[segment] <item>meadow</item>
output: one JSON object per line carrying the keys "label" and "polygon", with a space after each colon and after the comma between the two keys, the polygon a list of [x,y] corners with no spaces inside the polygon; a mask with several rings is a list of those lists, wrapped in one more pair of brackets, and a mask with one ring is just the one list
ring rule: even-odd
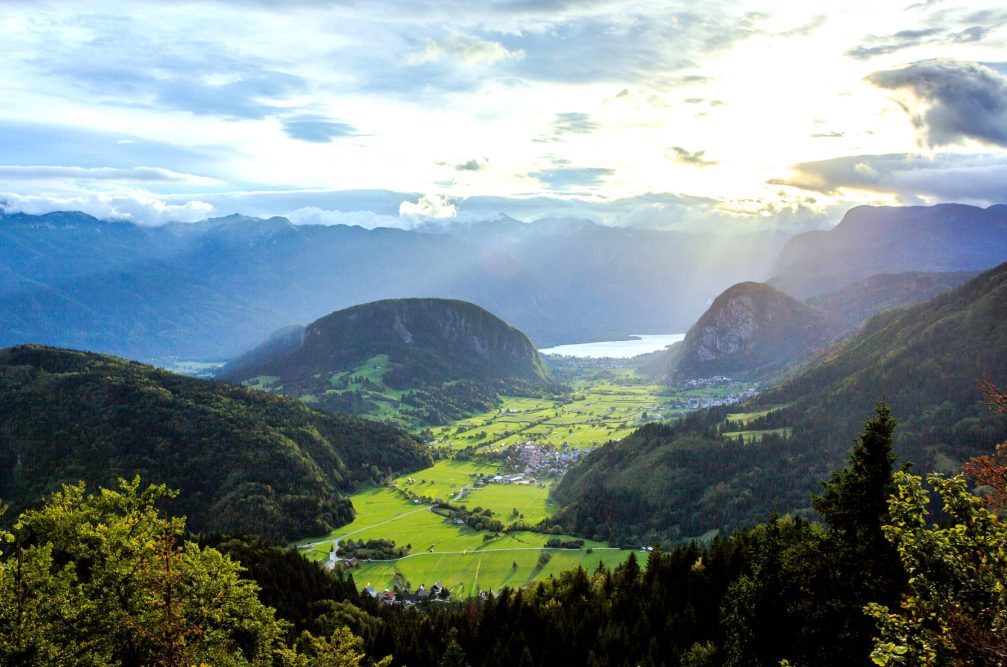
{"label": "meadow", "polygon": [[[413,590],[422,582],[428,587],[439,580],[456,595],[467,596],[482,590],[498,590],[505,585],[521,586],[572,567],[596,568],[600,561],[609,566],[623,561],[631,551],[609,548],[603,543],[586,540],[580,549],[545,548],[546,541],[552,538],[571,541],[571,536],[557,536],[527,531],[492,533],[453,523],[434,511],[431,503],[419,503],[403,494],[404,489],[449,498],[472,483],[476,476],[498,473],[499,467],[480,463],[446,459],[423,471],[399,477],[390,486],[367,489],[350,497],[357,511],[354,521],[323,537],[301,540],[296,545],[308,559],[326,562],[339,540],[351,537],[355,540],[386,538],[408,548],[409,556],[393,561],[363,562],[351,571],[359,585],[373,585],[378,590],[408,583]],[[520,518],[511,514],[516,507],[529,523],[545,518],[553,509],[548,499],[548,489],[531,485],[492,484],[473,490],[464,502],[470,509],[479,506],[493,510],[504,523],[512,523]],[[540,561],[544,552],[549,558]]]}
{"label": "meadow", "polygon": [[[297,543],[310,560],[328,561],[339,540],[390,539],[409,550],[408,556],[392,561],[365,561],[352,569],[356,582],[379,590],[407,585],[412,589],[439,581],[460,597],[508,586],[523,586],[577,565],[591,570],[601,563],[611,566],[622,562],[631,552],[587,540],[580,549],[545,548],[548,539],[572,540],[577,538],[524,531],[493,533],[453,522],[434,510],[436,503],[449,502],[454,506],[487,509],[507,527],[518,522],[532,526],[552,515],[559,507],[549,498],[553,479],[527,484],[475,483],[483,477],[505,473],[502,451],[529,443],[565,451],[590,449],[623,437],[647,421],[666,420],[740,392],[746,386],[706,387],[676,391],[647,382],[631,369],[620,368],[595,376],[569,381],[570,393],[543,397],[503,397],[498,408],[431,430],[433,442],[449,454],[431,467],[396,478],[384,487],[366,489],[350,497],[357,512],[354,521],[326,535]],[[748,423],[765,413],[733,413],[727,422],[746,443],[761,438],[760,432],[743,430]],[[379,383],[385,365],[376,357],[368,367],[355,370],[352,376]]]}

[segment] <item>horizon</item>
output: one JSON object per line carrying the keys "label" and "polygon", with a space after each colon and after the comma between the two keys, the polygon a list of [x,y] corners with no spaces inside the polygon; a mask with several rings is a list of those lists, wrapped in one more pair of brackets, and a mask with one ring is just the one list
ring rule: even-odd
{"label": "horizon", "polygon": [[297,224],[338,224],[400,228],[490,220],[502,214],[526,222],[547,218],[576,218],[616,226],[727,233],[770,230],[792,233],[835,225],[852,206],[963,203],[985,207],[1007,201],[1007,10],[961,2],[926,2],[894,7],[859,2],[810,7],[793,3],[760,14],[752,5],[597,3],[494,3],[478,8],[452,3],[373,3],[364,7],[312,2],[241,5],[228,2],[132,5],[126,14],[110,3],[7,3],[0,34],[9,51],[0,87],[7,103],[0,113],[0,137],[6,148],[0,169],[0,197],[7,211],[79,210],[102,219],[124,219],[148,225],[226,216],[285,217]]}

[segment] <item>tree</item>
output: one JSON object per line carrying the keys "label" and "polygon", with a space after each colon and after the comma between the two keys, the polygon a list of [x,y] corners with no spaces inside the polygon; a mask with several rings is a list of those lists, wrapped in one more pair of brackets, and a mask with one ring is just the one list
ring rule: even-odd
{"label": "tree", "polygon": [[213,549],[203,549],[182,539],[183,520],[161,516],[156,504],[172,495],[163,485],[139,491],[139,477],[130,482],[121,481],[119,490],[87,494],[83,482],[55,493],[41,509],[23,512],[7,537],[13,550],[0,559],[0,662],[83,665],[149,664],[172,665],[207,663],[231,665],[269,665],[283,637],[284,627],[257,598],[257,585],[240,578],[240,566]]}
{"label": "tree", "polygon": [[937,665],[997,665],[1007,663],[1007,522],[985,507],[981,499],[968,492],[966,480],[962,475],[947,479],[933,473],[926,480],[941,498],[950,521],[941,526],[931,526],[927,509],[929,498],[920,478],[903,472],[896,475],[897,489],[891,500],[891,521],[884,531],[895,546],[909,576],[908,591],[898,606],[873,603],[867,607],[881,629],[871,657],[877,665],[904,664]]}

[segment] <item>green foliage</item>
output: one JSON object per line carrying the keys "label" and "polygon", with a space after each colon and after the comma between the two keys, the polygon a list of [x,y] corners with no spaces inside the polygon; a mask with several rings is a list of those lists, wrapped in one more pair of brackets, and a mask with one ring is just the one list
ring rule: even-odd
{"label": "green foliage", "polygon": [[735,411],[756,412],[782,405],[787,406],[759,418],[758,428],[767,432],[779,428],[790,435],[766,435],[757,443],[725,442],[717,425],[727,417],[720,408],[700,412],[673,426],[647,425],[623,440],[593,452],[583,465],[573,468],[555,490],[556,498],[567,506],[555,518],[567,530],[595,538],[641,543],[694,538],[715,530],[726,532],[757,523],[770,513],[809,510],[808,497],[817,490],[819,481],[841,466],[850,444],[879,395],[884,396],[900,424],[894,450],[900,459],[925,470],[955,471],[963,460],[989,451],[993,443],[1007,439],[1007,414],[987,417],[983,398],[975,383],[986,373],[998,378],[1007,372],[1007,318],[1003,317],[1007,294],[1006,263],[926,303],[876,316],[853,337]]}
{"label": "green foliage", "polygon": [[306,327],[302,336],[279,342],[273,340],[226,365],[220,377],[249,382],[260,376],[276,376],[279,380],[269,389],[294,397],[311,396],[313,406],[354,414],[388,416],[412,424],[442,424],[495,406],[501,393],[540,395],[551,380],[541,357],[526,336],[487,311],[471,303],[444,299],[393,299],[359,305],[329,314]]}
{"label": "green foliage", "polygon": [[362,484],[380,482],[391,472],[428,466],[431,460],[418,440],[391,426],[310,410],[299,402],[237,386],[188,378],[113,357],[38,346],[21,346],[0,351],[0,434],[0,496],[17,511],[32,504],[64,482],[86,481],[93,484],[112,485],[117,477],[135,475],[182,490],[168,505],[173,512],[185,514],[194,530],[251,531],[277,538],[324,533],[352,519],[352,506],[342,494]]}
{"label": "green foliage", "polygon": [[119,490],[87,495],[84,484],[66,487],[53,495],[41,509],[26,511],[15,524],[12,543],[0,562],[0,663],[9,664],[113,665],[178,664],[270,665],[283,635],[283,626],[256,597],[257,586],[240,577],[240,566],[218,552],[182,540],[182,520],[165,518],[157,509],[157,502],[168,494],[162,485],[139,491],[139,478],[120,484]]}
{"label": "green foliage", "polygon": [[886,537],[894,544],[909,577],[907,593],[898,606],[874,603],[867,608],[878,623],[880,634],[871,657],[877,665],[983,665],[1002,664],[1007,657],[1007,525],[1003,518],[983,506],[982,500],[969,492],[964,477],[958,476],[948,479],[935,474],[929,475],[926,480],[942,500],[947,519],[936,526],[929,523],[929,497],[919,477],[902,471],[896,475],[896,491],[890,499],[891,523],[885,527]]}

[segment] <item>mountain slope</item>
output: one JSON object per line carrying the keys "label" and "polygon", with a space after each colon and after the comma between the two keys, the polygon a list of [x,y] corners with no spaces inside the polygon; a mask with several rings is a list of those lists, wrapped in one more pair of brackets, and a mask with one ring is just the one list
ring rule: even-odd
{"label": "mountain slope", "polygon": [[[987,375],[999,384],[1007,384],[1007,264],[1002,264],[961,286],[918,306],[890,311],[871,319],[854,337],[834,347],[812,366],[743,406],[702,411],[675,425],[646,426],[626,439],[593,452],[582,465],[571,470],[556,489],[556,497],[568,506],[555,519],[567,528],[589,536],[622,539],[679,539],[715,529],[729,530],[763,520],[768,513],[807,509],[807,500],[820,481],[841,464],[850,444],[877,401],[884,397],[898,422],[895,451],[903,461],[913,461],[920,472],[934,469],[953,473],[964,459],[990,450],[1007,436],[1007,417],[990,414],[976,381]],[[724,431],[747,433],[744,445],[737,436],[723,437]],[[729,413],[746,413],[750,416],[728,421]]]}
{"label": "mountain slope", "polygon": [[851,209],[837,226],[830,230],[809,232],[795,236],[786,245],[777,259],[770,284],[796,297],[805,298],[839,290],[856,281],[879,273],[976,271],[989,269],[1007,259],[1007,205],[997,205],[985,209],[959,204],[941,204],[929,207],[881,207],[861,206]]}
{"label": "mountain slope", "polygon": [[838,291],[808,299],[806,303],[827,312],[830,316],[851,328],[857,327],[871,317],[887,310],[909,306],[929,300],[942,293],[960,285],[976,276],[978,272],[948,272],[938,273],[908,272],[907,273],[874,275],[858,281]]}
{"label": "mountain slope", "polygon": [[420,468],[431,461],[418,440],[391,426],[311,410],[296,401],[229,384],[192,379],[110,356],[37,346],[20,346],[0,351],[0,496],[15,512],[61,484],[85,480],[90,484],[113,486],[116,478],[140,474],[145,482],[161,482],[181,491],[172,509],[187,516],[193,530],[250,531],[276,538],[322,534],[353,519],[352,506],[342,494],[365,482],[377,482],[388,472]]}
{"label": "mountain slope", "polygon": [[823,346],[839,332],[840,327],[821,310],[807,305],[765,284],[746,282],[732,286],[717,297],[711,306],[688,331],[680,349],[674,352],[674,362],[669,369],[669,379],[674,382],[722,375],[749,380],[765,379],[795,361],[801,360],[813,351]]}
{"label": "mountain slope", "polygon": [[288,395],[306,399],[321,407],[359,412],[370,411],[360,391],[390,390],[399,394],[406,411],[422,406],[435,414],[418,415],[422,421],[443,421],[449,413],[460,413],[467,409],[489,408],[494,391],[541,387],[550,380],[542,359],[527,337],[484,309],[467,302],[442,299],[396,299],[363,304],[328,315],[301,329],[289,329],[222,368],[219,377],[243,382],[269,377],[267,387]]}

